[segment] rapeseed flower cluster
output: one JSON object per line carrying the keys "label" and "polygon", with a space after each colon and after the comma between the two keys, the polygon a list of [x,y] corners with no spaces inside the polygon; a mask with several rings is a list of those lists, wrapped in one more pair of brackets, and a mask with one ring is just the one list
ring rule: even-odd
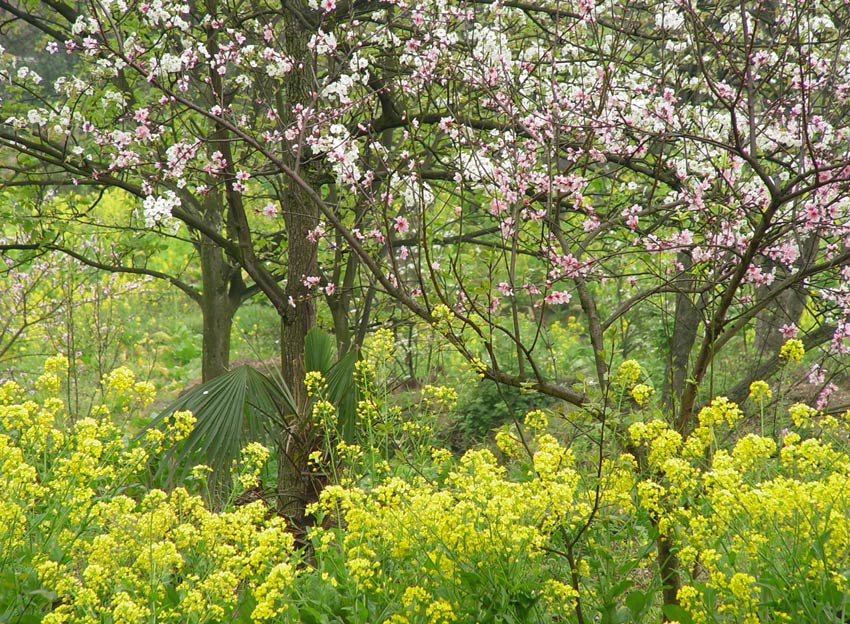
{"label": "rapeseed flower cluster", "polygon": [[751,383],[749,387],[749,399],[754,401],[758,404],[761,405],[771,400],[772,396],[772,392],[768,384],[762,380],[756,380]]}
{"label": "rapeseed flower cluster", "polygon": [[453,409],[457,405],[458,397],[457,391],[453,388],[446,386],[423,385],[421,392],[422,402],[428,407],[432,409],[440,409],[446,411]]}
{"label": "rapeseed flower cluster", "polygon": [[780,348],[779,354],[780,358],[793,363],[799,363],[803,358],[805,354],[805,349],[802,341],[795,338],[790,338]]}
{"label": "rapeseed flower cluster", "polygon": [[106,374],[102,382],[105,400],[114,410],[127,415],[132,409],[138,412],[148,407],[153,401],[155,397],[155,387],[151,382],[143,381],[137,381],[134,372],[126,367],[122,366]]}
{"label": "rapeseed flower cluster", "polygon": [[654,388],[648,383],[642,382],[643,372],[639,363],[636,360],[630,359],[622,362],[618,367],[612,379],[613,383],[619,386],[623,395],[628,394],[634,401],[638,407],[646,407],[649,403],[650,398],[655,392]]}
{"label": "rapeseed flower cluster", "polygon": [[305,375],[305,388],[308,397],[316,396],[321,394],[325,388],[326,384],[326,380],[320,371],[308,371]]}
{"label": "rapeseed flower cluster", "polygon": [[[261,500],[215,512],[181,486],[168,491],[142,485],[152,455],[186,437],[195,422],[191,413],[177,413],[163,430],[130,443],[104,405],[74,422],[57,397],[31,395],[10,381],[0,385],[0,564],[19,580],[12,617],[35,612],[46,624],[96,622],[298,622],[344,612],[351,622],[413,624],[481,621],[494,613],[517,622],[569,621],[579,604],[591,615],[616,603],[638,622],[659,609],[651,596],[640,617],[639,601],[610,594],[619,581],[643,582],[657,572],[653,540],[665,539],[679,565],[679,601],[694,623],[797,621],[813,608],[838,616],[850,587],[850,501],[846,495],[850,461],[846,446],[850,417],[831,419],[799,403],[788,410],[793,429],[780,438],[736,434],[742,410],[721,396],[700,411],[698,426],[685,437],[660,420],[645,420],[628,426],[628,452],[605,453],[589,477],[580,447],[568,448],[552,434],[544,411],[531,411],[518,429],[501,429],[495,440],[508,459],[500,462],[488,449],[472,449],[460,457],[431,446],[411,471],[403,436],[426,435],[414,420],[392,425],[400,415],[378,397],[365,395],[362,411],[381,427],[350,442],[333,439],[312,458],[317,466],[330,454],[346,467],[345,478],[326,487],[311,510],[318,522],[307,534],[313,548],[308,559],[301,556],[290,529]],[[242,450],[243,487],[251,486],[270,452],[256,443]],[[435,405],[452,400],[449,391],[427,390]],[[376,460],[390,435],[395,444],[380,462]],[[206,466],[192,470],[194,479],[205,478]],[[622,378],[639,380],[630,364]],[[126,373],[113,377],[129,387]]]}
{"label": "rapeseed flower cluster", "polygon": [[343,553],[344,577],[352,580],[359,593],[387,608],[387,621],[417,623],[471,622],[470,614],[486,612],[517,615],[524,601],[534,605],[535,621],[541,621],[570,609],[576,595],[568,583],[564,567],[552,566],[547,548],[559,530],[578,524],[588,509],[578,492],[579,477],[570,451],[541,429],[546,417],[534,412],[528,418],[539,433],[533,437],[533,473],[520,480],[511,477],[488,449],[470,450],[439,481],[390,477],[375,486],[326,487],[313,511],[321,517],[335,518],[346,530],[314,528],[311,536],[319,551],[340,547]]}
{"label": "rapeseed flower cluster", "polygon": [[700,425],[706,427],[712,427],[724,423],[730,427],[734,426],[744,416],[739,406],[722,395],[712,400],[709,406],[703,408],[698,415],[698,420]]}
{"label": "rapeseed flower cluster", "polygon": [[68,370],[68,359],[63,355],[55,355],[46,359],[43,367],[43,371],[36,381],[35,385],[36,389],[48,396],[54,396],[58,394],[61,383],[63,377],[67,376]]}
{"label": "rapeseed flower cluster", "polygon": [[641,376],[641,365],[635,360],[629,359],[620,364],[614,377],[615,382],[627,388],[632,386],[637,383]]}
{"label": "rapeseed flower cluster", "polygon": [[[728,449],[720,448],[709,454],[707,441],[714,441],[714,428],[732,426],[741,419],[740,409],[726,398],[718,397],[699,413],[700,426],[684,440],[661,420],[633,424],[629,429],[632,442],[645,453],[647,469],[636,486],[636,505],[647,512],[676,554],[684,582],[677,597],[694,622],[730,622],[799,621],[811,606],[837,614],[843,608],[841,598],[850,588],[850,499],[846,495],[846,484],[850,474],[850,455],[829,441],[816,437],[821,430],[817,411],[800,403],[789,408],[789,415],[801,432],[787,432],[778,453],[775,439],[752,434],[742,436]],[[764,398],[764,387],[757,385],[754,392]]]}
{"label": "rapeseed flower cluster", "polygon": [[654,388],[646,384],[638,383],[631,388],[629,392],[632,397],[638,405],[642,407],[647,405],[649,399],[654,393]]}
{"label": "rapeseed flower cluster", "polygon": [[[284,599],[297,573],[294,539],[282,518],[269,518],[267,505],[259,501],[219,513],[206,508],[202,499],[179,487],[170,492],[140,486],[151,450],[156,450],[164,440],[173,445],[190,433],[195,416],[188,412],[175,413],[168,427],[155,438],[143,437],[135,447],[114,424],[106,406],[95,406],[90,415],[73,422],[56,396],[32,401],[21,387],[9,381],[0,386],[0,565],[21,580],[11,599],[0,590],[9,617],[37,614],[45,624],[105,622],[201,622],[228,621],[242,608],[246,621],[263,622],[284,617],[289,603]],[[247,475],[253,475],[269,455],[267,449],[251,444],[242,451]],[[125,369],[107,377],[104,387],[138,391],[137,382]],[[38,385],[39,393],[53,387],[59,359],[51,358]]]}

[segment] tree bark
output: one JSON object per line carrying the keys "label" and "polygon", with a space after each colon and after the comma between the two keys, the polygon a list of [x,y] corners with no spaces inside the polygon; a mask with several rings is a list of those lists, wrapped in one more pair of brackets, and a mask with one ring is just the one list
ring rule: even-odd
{"label": "tree bark", "polygon": [[241,295],[233,282],[233,273],[238,270],[227,263],[220,247],[203,236],[197,246],[201,263],[203,285],[200,302],[203,320],[202,377],[204,382],[209,381],[228,371],[230,362],[230,346],[233,318],[241,302]]}
{"label": "tree bark", "polygon": [[[304,356],[306,335],[316,324],[315,292],[311,292],[304,283],[305,277],[317,275],[316,245],[306,237],[318,224],[318,207],[293,180],[287,180],[282,211],[288,239],[285,295],[290,308],[281,317],[281,371],[300,413],[294,414],[282,445],[278,473],[279,511],[297,522],[303,518],[304,507],[312,495],[306,460],[312,446],[307,409],[307,398],[304,384],[305,370]],[[309,102],[312,73],[311,54],[307,46],[311,33],[297,16],[309,14],[309,9],[303,0],[297,0],[285,7],[284,28],[285,48],[288,55],[296,61],[296,65],[285,79],[283,92],[278,104],[278,114],[285,127],[293,121],[293,109],[296,104]],[[311,176],[300,163],[298,147],[285,155],[286,164],[299,173],[309,183]]]}
{"label": "tree bark", "polygon": [[[671,416],[675,413],[677,404],[684,388],[687,377],[691,352],[696,340],[700,317],[698,308],[692,299],[692,295],[689,291],[693,288],[694,278],[685,272],[676,281],[680,289],[675,298],[674,324],[668,352],[665,375],[662,386],[662,404]],[[689,255],[685,253],[679,253],[677,259],[684,267],[686,272],[693,265]]]}

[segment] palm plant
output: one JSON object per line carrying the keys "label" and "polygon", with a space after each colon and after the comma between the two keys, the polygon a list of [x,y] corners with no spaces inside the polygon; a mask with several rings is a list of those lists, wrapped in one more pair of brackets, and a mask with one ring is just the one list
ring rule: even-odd
{"label": "palm plant", "polygon": [[337,417],[332,431],[321,431],[317,422],[306,428],[296,428],[295,423],[309,422],[304,416],[310,413],[316,397],[308,397],[304,405],[297,405],[280,372],[276,370],[261,371],[249,365],[241,365],[212,380],[192,388],[169,405],[152,420],[140,434],[152,428],[163,429],[176,411],[191,411],[196,419],[193,429],[185,439],[167,448],[152,467],[153,479],[164,487],[173,487],[184,482],[196,465],[203,464],[212,469],[209,492],[212,503],[219,507],[230,498],[232,469],[240,463],[242,449],[252,441],[277,448],[277,463],[292,461],[294,457],[304,457],[323,439],[352,440],[356,423],[357,390],[354,375],[354,366],[358,356],[357,351],[350,351],[337,360],[334,337],[316,328],[308,333],[305,346],[305,371],[318,371],[326,381],[324,397],[336,407]]}

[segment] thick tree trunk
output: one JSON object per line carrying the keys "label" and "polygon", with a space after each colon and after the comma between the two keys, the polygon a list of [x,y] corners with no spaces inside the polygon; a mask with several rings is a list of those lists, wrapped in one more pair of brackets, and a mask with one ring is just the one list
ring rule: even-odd
{"label": "thick tree trunk", "polygon": [[[316,323],[315,292],[310,291],[304,284],[304,278],[317,274],[316,246],[306,237],[318,224],[318,208],[294,181],[288,180],[284,196],[283,215],[286,227],[288,244],[285,294],[289,305],[287,313],[282,315],[281,336],[281,367],[283,378],[289,387],[299,412],[290,419],[290,426],[282,445],[278,474],[279,511],[297,522],[303,518],[304,507],[313,494],[306,468],[307,456],[312,449],[304,378],[305,374],[304,357],[306,335]],[[303,0],[297,0],[287,6],[284,37],[287,55],[299,61],[286,78],[278,113],[285,126],[291,121],[293,108],[296,104],[310,102],[311,54],[307,46],[311,33],[297,16],[309,13],[309,9]],[[310,173],[299,163],[297,154],[288,154],[288,164],[304,179],[310,181]]]}
{"label": "thick tree trunk", "polygon": [[203,324],[202,378],[204,382],[216,378],[229,370],[230,347],[233,318],[240,302],[240,293],[234,292],[232,276],[235,269],[225,261],[221,248],[203,237],[198,246],[201,262],[203,287],[200,302]]}

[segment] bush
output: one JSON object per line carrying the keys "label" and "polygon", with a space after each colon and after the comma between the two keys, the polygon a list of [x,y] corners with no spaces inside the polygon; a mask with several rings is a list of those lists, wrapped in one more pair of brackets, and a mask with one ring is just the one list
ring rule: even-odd
{"label": "bush", "polygon": [[457,409],[458,416],[449,426],[448,438],[452,447],[461,451],[481,442],[495,429],[516,419],[520,420],[529,411],[539,408],[551,406],[556,400],[535,392],[525,392],[515,387],[498,384],[490,380],[480,380],[461,395]]}

